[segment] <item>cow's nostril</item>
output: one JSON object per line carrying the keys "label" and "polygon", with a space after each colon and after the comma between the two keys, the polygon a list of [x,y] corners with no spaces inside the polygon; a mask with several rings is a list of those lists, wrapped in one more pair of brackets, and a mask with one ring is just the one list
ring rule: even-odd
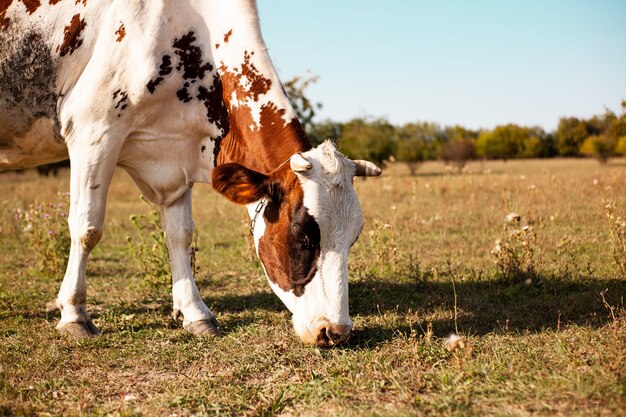
{"label": "cow's nostril", "polygon": [[334,330],[327,329],[326,332],[328,339],[334,343],[338,343],[343,337],[342,335],[333,331]]}
{"label": "cow's nostril", "polygon": [[328,346],[332,345],[331,339],[329,337],[328,332],[326,327],[319,328],[319,332],[317,338],[317,345],[320,346]]}
{"label": "cow's nostril", "polygon": [[317,337],[316,344],[321,347],[330,347],[344,343],[348,341],[351,328],[351,326],[331,325],[325,326],[319,328]]}

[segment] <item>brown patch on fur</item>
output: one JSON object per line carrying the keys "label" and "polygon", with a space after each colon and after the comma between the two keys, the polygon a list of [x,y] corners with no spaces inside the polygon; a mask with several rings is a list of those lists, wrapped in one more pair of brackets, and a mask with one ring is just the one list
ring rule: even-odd
{"label": "brown patch on fur", "polygon": [[270,193],[270,201],[264,212],[264,218],[266,225],[264,234],[259,241],[258,249],[260,258],[267,272],[269,279],[276,284],[284,291],[293,291],[294,295],[299,296],[303,295],[306,286],[313,278],[317,270],[317,263],[320,252],[320,232],[318,224],[308,212],[303,203],[303,192],[300,182],[287,164],[277,171],[272,177],[276,187],[280,187],[279,192]]}
{"label": "brown patch on fur", "polygon": [[28,12],[32,15],[41,5],[41,4],[40,0],[21,0],[22,2],[25,6]]}
{"label": "brown patch on fur", "polygon": [[215,49],[219,49],[220,45],[221,44],[217,43],[215,45]]}
{"label": "brown patch on fur", "polygon": [[83,293],[75,293],[71,295],[67,301],[67,304],[70,305],[74,306],[78,306],[86,304],[86,293],[82,292]]}
{"label": "brown patch on fur", "polygon": [[77,5],[82,3],[83,6],[86,6],[87,2],[87,0],[76,0],[75,3]]}
{"label": "brown patch on fur", "polygon": [[228,163],[215,168],[211,174],[211,182],[214,189],[236,204],[249,204],[262,198],[268,194],[269,180],[268,176],[258,172],[249,169],[241,165],[233,163]]}
{"label": "brown patch on fur", "polygon": [[49,4],[51,5],[55,5],[61,1],[62,0],[49,0]]}
{"label": "brown patch on fur", "polygon": [[[244,103],[250,100],[258,102],[261,96],[269,92],[272,85],[272,81],[261,74],[251,60],[254,53],[245,51],[243,62],[240,67],[231,69],[222,64],[219,69],[223,93],[223,101],[228,109],[229,125],[229,131],[216,149],[219,153],[216,159],[216,165],[232,162],[236,162],[260,172],[270,172],[294,153],[308,151],[311,147],[298,120],[294,119],[287,124],[284,119],[284,109],[278,109],[275,104],[269,102],[262,105],[259,126],[256,126],[250,107]],[[233,93],[237,102],[232,101]]]}
{"label": "brown patch on fur", "polygon": [[101,238],[103,233],[101,229],[97,229],[92,227],[89,227],[84,234],[80,237],[80,242],[83,249],[89,252],[95,247]]}
{"label": "brown patch on fur", "polygon": [[223,38],[225,43],[228,43],[231,36],[232,36],[233,31],[232,29],[228,31],[224,36],[224,38]]}
{"label": "brown patch on fur", "polygon": [[272,86],[272,80],[261,73],[251,60],[255,52],[244,51],[243,63],[239,67],[229,68],[223,62],[218,69],[220,83],[214,92],[222,91],[221,103],[227,110],[228,121],[224,138],[216,140],[216,166],[212,173],[212,186],[230,200],[240,204],[248,204],[264,197],[269,199],[263,214],[266,226],[264,235],[259,242],[259,255],[265,267],[269,279],[285,291],[292,291],[297,296],[302,296],[306,286],[315,275],[320,251],[320,231],[317,223],[304,206],[302,187],[296,175],[285,162],[294,153],[307,151],[312,148],[298,120],[285,121],[285,109],[280,109],[274,102],[265,102],[261,105],[258,125],[254,120],[249,102],[260,102],[262,96],[268,93]]}
{"label": "brown patch on fur", "polygon": [[13,1],[14,0],[0,0],[0,29],[3,29],[9,27],[10,23],[10,19],[5,17],[6,13],[8,9],[11,5]]}
{"label": "brown patch on fur", "polygon": [[268,175],[257,172],[235,163],[230,163],[214,167],[211,182],[214,188],[228,199],[238,204],[249,204],[266,197],[268,201],[263,215],[266,226],[265,231],[259,242],[259,256],[265,267],[269,279],[285,291],[292,291],[297,297],[304,293],[306,285],[313,279],[317,270],[317,263],[320,252],[320,232],[318,224],[308,212],[303,202],[303,190],[298,179],[288,165],[284,165]]}
{"label": "brown patch on fur", "polygon": [[64,56],[69,53],[70,55],[77,49],[82,45],[83,40],[80,38],[82,30],[85,28],[86,24],[84,19],[80,19],[80,13],[73,16],[71,21],[69,25],[65,26],[64,31],[64,39],[62,44],[56,49],[60,51],[60,56]]}
{"label": "brown patch on fur", "polygon": [[126,34],[125,27],[123,23],[122,23],[115,33],[117,36],[116,42],[121,42],[124,38]]}

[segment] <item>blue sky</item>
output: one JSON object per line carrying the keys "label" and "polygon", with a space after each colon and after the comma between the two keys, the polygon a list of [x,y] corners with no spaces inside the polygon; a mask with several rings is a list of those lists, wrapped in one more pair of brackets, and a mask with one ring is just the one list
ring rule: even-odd
{"label": "blue sky", "polygon": [[603,112],[605,107],[618,112],[621,98],[626,99],[626,0],[566,0],[488,1],[354,0],[316,1],[258,0],[262,31],[271,56],[282,80],[311,71],[321,79],[307,91],[310,97],[324,106],[319,115],[321,119],[347,120],[359,116],[384,117],[397,124],[413,121],[431,121],[447,125],[456,123],[472,128],[488,128],[511,122],[526,125],[538,125],[549,130],[555,129],[560,116],[589,117]]}

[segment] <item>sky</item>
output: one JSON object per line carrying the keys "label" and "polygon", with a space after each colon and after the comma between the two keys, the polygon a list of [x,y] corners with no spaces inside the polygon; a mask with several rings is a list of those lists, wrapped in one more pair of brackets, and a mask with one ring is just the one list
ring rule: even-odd
{"label": "sky", "polygon": [[436,122],[445,125],[459,124],[472,129],[491,129],[497,125],[513,123],[553,130],[562,116],[588,117],[603,113],[607,108],[619,114],[621,100],[626,98],[626,0],[472,0],[443,0],[433,1],[411,0],[257,0],[263,36],[281,80],[312,73],[320,79],[306,91],[307,97],[324,105],[316,119],[348,120],[355,117],[383,117],[396,124],[418,121]]}

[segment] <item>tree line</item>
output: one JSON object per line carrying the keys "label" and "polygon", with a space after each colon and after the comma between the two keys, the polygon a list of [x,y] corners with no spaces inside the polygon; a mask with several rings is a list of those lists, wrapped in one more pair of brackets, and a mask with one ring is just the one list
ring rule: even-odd
{"label": "tree line", "polygon": [[428,160],[442,160],[462,168],[466,161],[473,159],[503,159],[566,157],[594,157],[604,164],[612,156],[626,156],[626,101],[622,101],[622,114],[616,114],[608,110],[602,114],[586,119],[571,117],[562,117],[555,131],[546,133],[542,128],[509,124],[497,126],[490,130],[474,130],[459,126],[443,126],[429,122],[415,122],[397,126],[382,118],[356,118],[346,122],[325,121],[317,123],[310,122],[305,128],[312,142],[318,143],[328,138],[336,139],[343,153],[352,158],[365,159],[381,162],[392,159],[407,163],[413,172],[421,162]]}
{"label": "tree line", "polygon": [[321,105],[306,98],[304,90],[318,78],[312,77],[296,77],[285,84],[285,88],[310,140],[316,144],[328,138],[337,141],[342,152],[351,158],[372,160],[379,163],[394,159],[408,164],[411,172],[415,172],[420,163],[427,160],[441,160],[461,168],[471,159],[503,159],[566,157],[594,157],[604,164],[612,156],[626,156],[626,101],[621,101],[621,115],[606,109],[602,114],[586,119],[571,117],[562,117],[555,131],[547,132],[540,127],[511,124],[501,125],[489,130],[474,130],[459,126],[444,126],[429,122],[414,122],[396,126],[383,118],[356,118],[346,122],[326,121],[316,122],[314,116]]}

